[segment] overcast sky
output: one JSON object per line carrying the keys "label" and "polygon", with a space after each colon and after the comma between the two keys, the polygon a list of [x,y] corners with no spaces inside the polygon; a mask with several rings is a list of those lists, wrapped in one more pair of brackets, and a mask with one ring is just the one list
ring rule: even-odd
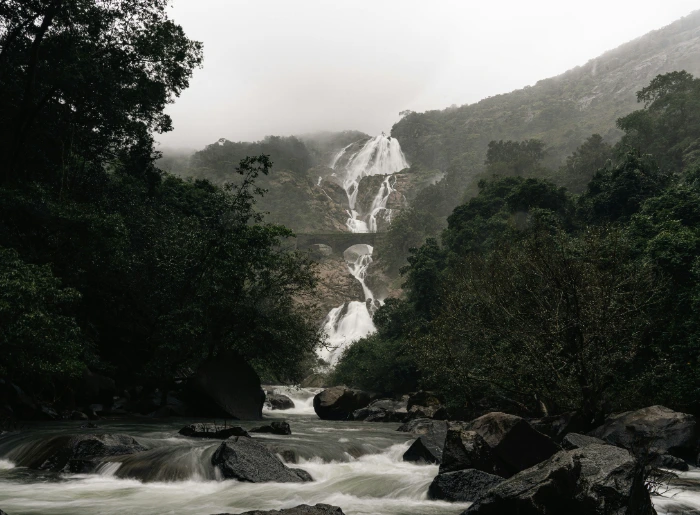
{"label": "overcast sky", "polygon": [[168,108],[176,130],[157,137],[164,147],[200,148],[222,137],[236,141],[256,141],[269,134],[286,135],[321,130],[357,129],[372,134],[390,130],[403,109],[422,111],[475,102],[485,97],[511,91],[563,72],[643,34],[666,25],[699,8],[698,0],[590,0],[571,2],[564,0],[345,0],[173,0],[172,18],[183,27],[190,38],[204,42],[204,68],[196,70],[189,89]]}

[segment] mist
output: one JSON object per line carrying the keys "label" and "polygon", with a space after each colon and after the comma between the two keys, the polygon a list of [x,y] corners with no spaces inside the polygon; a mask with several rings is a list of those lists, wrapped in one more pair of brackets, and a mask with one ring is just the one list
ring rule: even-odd
{"label": "mist", "polygon": [[486,2],[441,1],[437,2],[360,0],[350,3],[309,0],[302,2],[279,1],[175,0],[171,15],[191,38],[204,42],[204,68],[196,70],[190,86],[167,110],[173,119],[175,130],[157,137],[163,147],[199,148],[220,138],[253,141],[270,134],[287,135],[323,130],[357,129],[372,134],[390,130],[402,110],[422,111],[475,102],[483,98],[521,88],[580,65],[608,50],[687,15],[698,7],[695,0],[655,1],[589,1],[583,10],[580,4],[540,0],[526,3],[513,0]]}

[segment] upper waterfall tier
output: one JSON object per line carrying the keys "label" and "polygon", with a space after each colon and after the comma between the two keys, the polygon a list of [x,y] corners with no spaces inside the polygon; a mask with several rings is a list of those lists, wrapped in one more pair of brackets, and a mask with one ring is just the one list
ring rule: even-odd
{"label": "upper waterfall tier", "polygon": [[360,180],[364,177],[376,175],[391,175],[408,167],[409,165],[396,138],[388,137],[383,133],[363,143],[359,142],[353,143],[340,150],[334,157],[331,163],[331,167],[336,170],[346,192],[348,200],[348,216],[347,225],[351,232],[376,232],[376,217],[381,215],[380,211],[385,210],[386,200],[391,190],[388,182],[379,190],[371,213],[361,213],[356,210],[356,204]]}

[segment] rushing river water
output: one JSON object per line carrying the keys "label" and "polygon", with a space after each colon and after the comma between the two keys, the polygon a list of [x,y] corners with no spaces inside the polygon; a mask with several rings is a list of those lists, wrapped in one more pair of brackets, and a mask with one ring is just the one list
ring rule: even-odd
{"label": "rushing river water", "polygon": [[[437,466],[411,464],[402,461],[402,456],[412,441],[411,435],[395,431],[398,424],[320,421],[314,414],[311,401],[314,390],[284,390],[295,400],[296,408],[285,411],[265,411],[265,418],[286,418],[292,427],[292,436],[254,435],[281,450],[295,450],[300,459],[298,467],[307,470],[316,481],[309,483],[276,483],[254,484],[219,479],[208,458],[220,442],[180,437],[176,432],[190,420],[155,421],[151,419],[99,421],[99,430],[79,429],[80,422],[64,422],[32,426],[19,434],[0,437],[0,507],[10,515],[203,515],[286,508],[302,504],[326,503],[340,506],[346,514],[444,515],[461,513],[469,505],[430,501],[426,497],[427,488],[437,472]],[[57,474],[33,471],[13,465],[13,459],[33,448],[50,435],[82,432],[128,433],[149,449],[142,454],[103,465],[97,474]],[[684,473],[676,486],[662,497],[654,498],[659,514],[681,514],[700,513],[700,470]],[[259,422],[241,422],[247,428],[258,426]]]}

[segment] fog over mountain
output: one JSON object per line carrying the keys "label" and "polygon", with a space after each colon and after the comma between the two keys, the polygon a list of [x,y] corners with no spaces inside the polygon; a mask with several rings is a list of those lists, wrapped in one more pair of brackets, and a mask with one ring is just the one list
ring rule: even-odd
{"label": "fog over mountain", "polygon": [[403,109],[422,111],[475,102],[483,98],[517,89],[583,64],[601,53],[686,15],[698,7],[696,0],[644,1],[619,0],[614,2],[592,0],[584,5],[549,0],[484,2],[441,1],[437,2],[360,0],[350,3],[309,0],[301,4],[284,1],[176,0],[171,14],[192,38],[205,42],[204,68],[195,72],[190,88],[168,108],[176,130],[158,138],[163,147],[198,148],[221,137],[233,140],[257,140],[268,134],[297,134],[309,131],[355,129],[371,134],[390,129]]}

